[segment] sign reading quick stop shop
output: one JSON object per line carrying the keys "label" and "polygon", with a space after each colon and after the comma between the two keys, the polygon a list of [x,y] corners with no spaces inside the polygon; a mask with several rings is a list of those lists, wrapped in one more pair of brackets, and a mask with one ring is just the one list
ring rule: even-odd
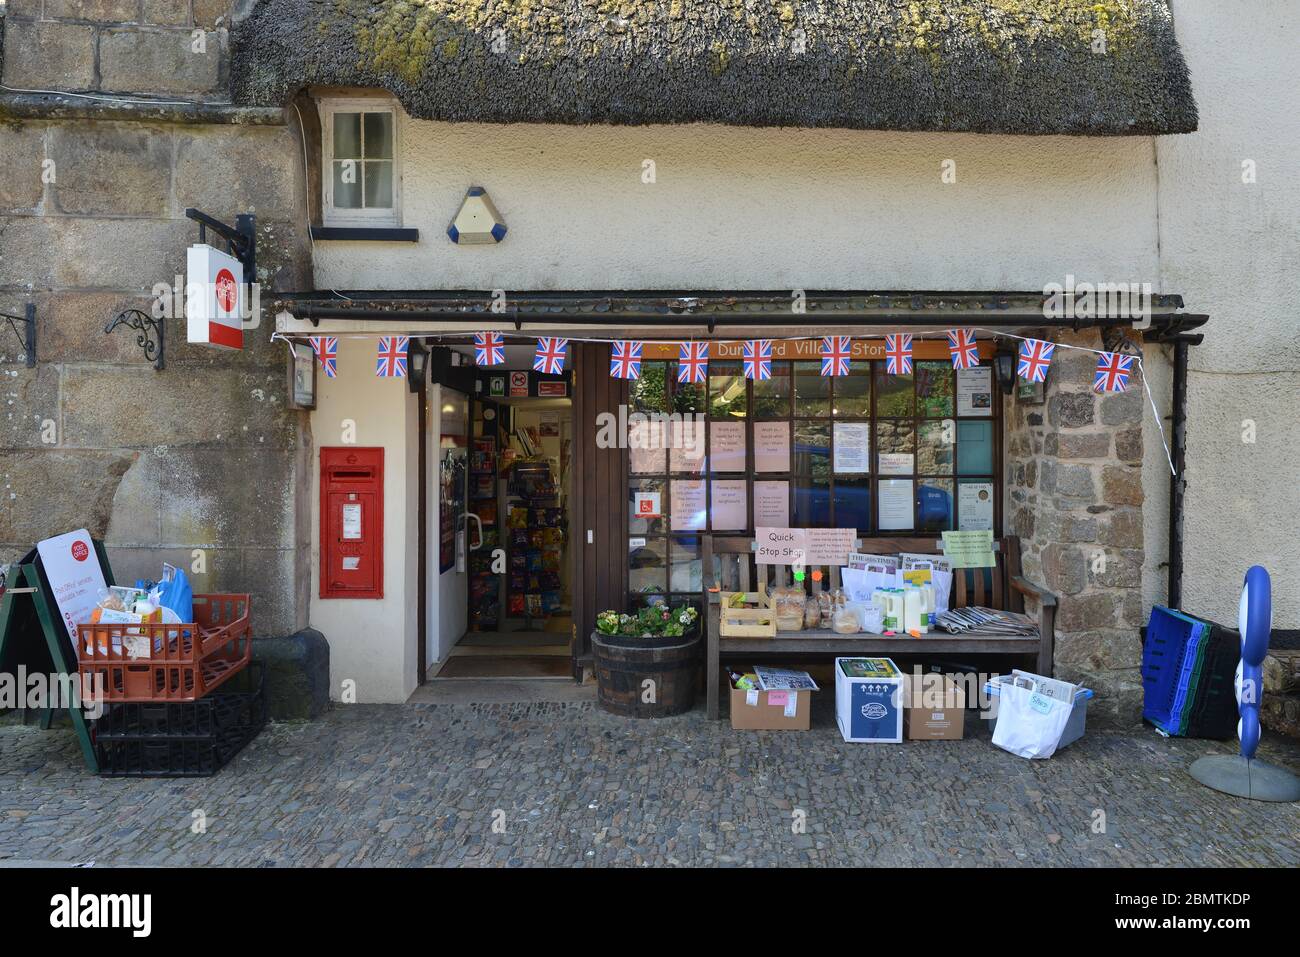
{"label": "sign reading quick stop shop", "polygon": [[194,244],[187,250],[187,285],[186,294],[187,342],[241,350],[243,342],[242,317],[245,311],[243,300],[246,294],[242,264],[237,259],[206,244]]}

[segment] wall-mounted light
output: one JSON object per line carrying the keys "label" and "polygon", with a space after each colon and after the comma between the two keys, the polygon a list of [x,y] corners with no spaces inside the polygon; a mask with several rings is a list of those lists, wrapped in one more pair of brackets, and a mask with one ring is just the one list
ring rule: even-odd
{"label": "wall-mounted light", "polygon": [[427,377],[429,353],[417,339],[411,337],[408,342],[407,364],[408,370],[408,386],[411,392],[416,393],[423,387]]}
{"label": "wall-mounted light", "polygon": [[995,373],[1000,389],[1004,395],[1010,395],[1015,385],[1015,380],[1017,361],[1016,355],[1010,352],[1000,351],[994,357],[993,362]]}

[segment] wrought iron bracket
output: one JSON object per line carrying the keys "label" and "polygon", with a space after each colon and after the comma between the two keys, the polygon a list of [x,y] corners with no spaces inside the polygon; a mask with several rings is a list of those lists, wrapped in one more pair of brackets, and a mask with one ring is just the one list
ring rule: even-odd
{"label": "wrought iron bracket", "polygon": [[107,324],[104,331],[110,335],[120,325],[137,332],[136,343],[143,351],[146,359],[151,361],[158,372],[164,369],[165,346],[165,330],[164,321],[140,310],[132,308],[123,311]]}
{"label": "wrought iron bracket", "polygon": [[[25,364],[27,368],[34,368],[36,364],[36,311],[34,303],[26,303],[23,317],[0,312],[0,318],[4,319],[22,346],[25,358]],[[25,331],[20,331],[18,327],[20,323],[26,326]]]}
{"label": "wrought iron bracket", "polygon": [[240,262],[243,267],[245,284],[251,284],[256,281],[256,234],[255,230],[256,218],[254,214],[238,214],[232,227],[194,208],[187,208],[184,213],[186,217],[199,223],[199,243],[206,243],[206,230],[211,229],[226,240],[229,253]]}

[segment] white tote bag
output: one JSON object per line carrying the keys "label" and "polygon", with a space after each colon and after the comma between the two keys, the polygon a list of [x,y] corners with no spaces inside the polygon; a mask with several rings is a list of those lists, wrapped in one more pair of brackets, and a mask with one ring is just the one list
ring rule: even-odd
{"label": "white tote bag", "polygon": [[1018,675],[1013,682],[1002,684],[1000,688],[997,717],[992,740],[993,744],[1014,754],[1031,759],[1045,759],[1053,755],[1074,707],[1073,701],[1061,701],[1039,691],[1035,681]]}

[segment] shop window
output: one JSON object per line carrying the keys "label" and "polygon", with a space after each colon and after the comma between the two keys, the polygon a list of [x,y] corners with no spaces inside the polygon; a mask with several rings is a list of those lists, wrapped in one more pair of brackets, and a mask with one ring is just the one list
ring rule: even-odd
{"label": "shop window", "polygon": [[918,360],[911,375],[888,376],[884,361],[855,362],[848,377],[822,377],[818,361],[774,360],[771,379],[749,382],[737,362],[711,362],[707,384],[677,383],[675,361],[646,361],[641,379],[631,385],[631,403],[637,412],[705,413],[703,457],[681,448],[668,449],[675,432],[660,429],[662,446],[629,451],[629,582],[634,606],[658,596],[677,604],[700,599],[699,533],[743,534],[760,525],[855,528],[863,537],[938,533],[946,529],[996,529],[1000,404],[995,402],[990,367],[957,374],[948,361]]}
{"label": "shop window", "polygon": [[326,225],[394,226],[400,224],[397,111],[386,100],[366,98],[362,99],[322,101],[323,137],[323,218]]}

